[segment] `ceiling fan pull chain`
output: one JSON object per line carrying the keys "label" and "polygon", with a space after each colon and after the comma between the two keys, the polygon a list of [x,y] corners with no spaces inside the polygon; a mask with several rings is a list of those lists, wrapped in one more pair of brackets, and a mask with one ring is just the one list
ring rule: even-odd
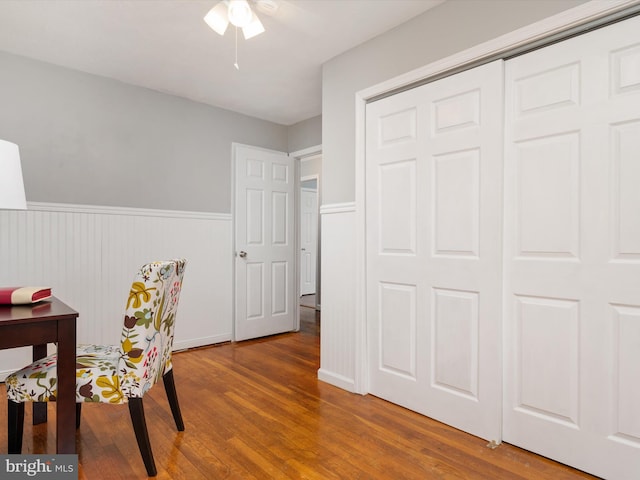
{"label": "ceiling fan pull chain", "polygon": [[238,27],[235,27],[235,61],[234,65],[237,70],[239,70],[238,59]]}

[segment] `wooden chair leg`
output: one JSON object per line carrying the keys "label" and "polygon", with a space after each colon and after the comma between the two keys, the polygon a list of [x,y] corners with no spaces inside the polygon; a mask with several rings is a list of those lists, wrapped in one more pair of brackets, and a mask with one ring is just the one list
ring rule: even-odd
{"label": "wooden chair leg", "polygon": [[33,412],[33,425],[43,424],[47,422],[47,402],[33,402],[32,408]]}
{"label": "wooden chair leg", "polygon": [[[33,414],[32,419],[33,425],[43,424],[47,422],[47,402],[33,402],[32,409]],[[33,345],[32,350],[32,359],[34,362],[47,356],[47,344],[41,344],[39,345]]]}
{"label": "wooden chair leg", "polygon": [[79,429],[81,421],[81,410],[82,404],[80,403],[76,403],[76,429]]}
{"label": "wooden chair leg", "polygon": [[168,372],[164,374],[163,378],[166,394],[168,398],[169,403],[176,425],[178,431],[184,431],[185,429],[179,405],[178,400],[173,374],[173,370],[169,370]]}
{"label": "wooden chair leg", "polygon": [[156,476],[157,472],[152,452],[147,429],[143,407],[142,398],[129,398],[128,405],[133,426],[137,441],[147,472],[148,476],[152,477]]}
{"label": "wooden chair leg", "polygon": [[17,403],[7,399],[8,405],[8,454],[21,454],[21,449],[23,436],[24,416],[25,403]]}

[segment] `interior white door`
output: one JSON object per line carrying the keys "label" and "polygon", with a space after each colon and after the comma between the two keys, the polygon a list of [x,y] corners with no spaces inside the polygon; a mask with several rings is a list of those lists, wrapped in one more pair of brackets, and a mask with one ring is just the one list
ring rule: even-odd
{"label": "interior white door", "polygon": [[316,293],[317,240],[318,234],[318,220],[317,189],[301,188],[300,203],[300,295],[307,295]]}
{"label": "interior white door", "polygon": [[367,311],[370,393],[487,439],[499,441],[501,437],[501,269],[502,135],[503,75],[502,62],[498,61],[368,104],[366,115],[366,181]]}
{"label": "interior white door", "polygon": [[295,262],[295,182],[294,159],[283,153],[241,145],[234,145],[235,198],[234,211],[235,235],[235,340],[243,340],[290,331],[296,329],[295,306],[296,301]]}
{"label": "interior white door", "polygon": [[608,479],[639,479],[640,471],[640,18],[637,17],[510,60],[506,64],[505,237],[505,367],[504,440],[527,449]]}

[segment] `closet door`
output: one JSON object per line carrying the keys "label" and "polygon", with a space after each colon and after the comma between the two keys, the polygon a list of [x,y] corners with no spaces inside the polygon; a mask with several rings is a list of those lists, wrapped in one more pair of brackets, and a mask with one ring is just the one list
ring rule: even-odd
{"label": "closet door", "polygon": [[501,247],[503,62],[495,62],[478,68],[377,101],[367,106],[366,157],[367,308],[370,386],[370,393],[487,439],[499,441],[501,436]]}
{"label": "closet door", "polygon": [[640,34],[640,18],[635,18],[551,46],[506,62],[505,239],[505,359],[504,440],[608,479],[637,479],[640,474]]}

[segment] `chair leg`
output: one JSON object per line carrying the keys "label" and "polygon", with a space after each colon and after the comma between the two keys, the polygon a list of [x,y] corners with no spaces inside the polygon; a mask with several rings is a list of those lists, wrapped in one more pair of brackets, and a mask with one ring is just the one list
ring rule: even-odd
{"label": "chair leg", "polygon": [[47,422],[47,402],[33,402],[32,408],[33,412],[33,425],[43,424]]}
{"label": "chair leg", "polygon": [[81,410],[82,404],[80,403],[76,403],[76,429],[79,429],[81,421]]}
{"label": "chair leg", "polygon": [[164,374],[163,378],[166,394],[168,398],[169,403],[176,425],[178,431],[184,431],[185,429],[179,405],[178,400],[173,374],[173,370],[169,370],[168,372]]}
{"label": "chair leg", "polygon": [[8,454],[21,454],[21,449],[23,436],[24,416],[24,412],[25,404],[21,402],[19,404],[8,399]]}
{"label": "chair leg", "polygon": [[129,398],[128,405],[133,426],[137,441],[147,472],[150,477],[156,476],[157,472],[152,452],[147,429],[143,407],[142,398]]}
{"label": "chair leg", "polygon": [[[32,409],[33,413],[32,418],[33,425],[43,424],[47,422],[47,402],[33,402]],[[47,356],[47,344],[42,344],[40,345],[33,345],[32,350],[32,359],[34,362]]]}

